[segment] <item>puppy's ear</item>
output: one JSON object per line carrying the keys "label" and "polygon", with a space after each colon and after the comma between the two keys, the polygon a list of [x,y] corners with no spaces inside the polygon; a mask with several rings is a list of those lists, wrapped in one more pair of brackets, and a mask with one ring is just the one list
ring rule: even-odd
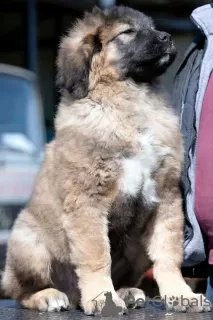
{"label": "puppy's ear", "polygon": [[58,71],[57,78],[57,84],[61,90],[67,90],[71,95],[75,99],[80,99],[84,97],[88,94],[89,82],[89,74],[93,55],[101,50],[101,43],[99,37],[99,29],[103,22],[103,16],[101,12],[97,11],[90,14],[85,14],[84,19],[79,21],[66,37],[62,41],[60,45],[57,62]]}

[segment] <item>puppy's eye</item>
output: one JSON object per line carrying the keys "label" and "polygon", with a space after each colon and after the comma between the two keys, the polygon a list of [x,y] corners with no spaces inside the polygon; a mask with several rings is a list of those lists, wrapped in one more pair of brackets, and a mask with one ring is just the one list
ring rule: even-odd
{"label": "puppy's eye", "polygon": [[133,29],[128,29],[122,32],[120,33],[123,34],[131,34],[135,32]]}
{"label": "puppy's eye", "polygon": [[119,33],[109,40],[108,43],[112,42],[113,41],[119,37],[126,34],[126,35],[130,35],[135,33],[136,31],[133,29],[129,29],[131,28],[127,29]]}

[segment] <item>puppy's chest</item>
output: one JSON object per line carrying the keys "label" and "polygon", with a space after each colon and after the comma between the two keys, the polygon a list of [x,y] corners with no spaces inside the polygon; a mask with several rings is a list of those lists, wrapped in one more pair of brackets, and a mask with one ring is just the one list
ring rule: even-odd
{"label": "puppy's chest", "polygon": [[168,152],[167,148],[160,147],[157,143],[155,134],[151,131],[147,131],[146,133],[138,135],[138,147],[137,152],[133,155],[127,158],[122,158],[120,162],[121,173],[119,183],[119,189],[121,193],[125,197],[129,196],[134,197],[142,196],[145,203],[149,204],[153,204],[158,202],[156,191],[156,184],[153,178],[153,173],[158,169],[160,162],[161,158]]}

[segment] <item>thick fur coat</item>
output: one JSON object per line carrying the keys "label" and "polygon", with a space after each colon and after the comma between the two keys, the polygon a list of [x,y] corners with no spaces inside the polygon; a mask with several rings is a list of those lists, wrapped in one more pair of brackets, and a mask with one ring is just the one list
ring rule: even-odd
{"label": "thick fur coat", "polygon": [[[20,301],[24,307],[45,311],[57,311],[80,305],[86,314],[91,315],[102,310],[107,292],[111,292],[113,301],[120,309],[122,314],[126,311],[125,298],[130,294],[137,298],[145,299],[143,291],[138,288],[144,272],[153,264],[154,274],[162,297],[176,296],[179,302],[169,307],[179,311],[207,311],[211,309],[206,299],[206,305],[200,302],[195,306],[192,301],[201,299],[202,295],[195,295],[184,281],[180,271],[183,253],[183,220],[182,205],[179,182],[183,158],[182,138],[178,128],[178,119],[173,113],[171,106],[160,86],[158,78],[174,60],[176,51],[170,35],[156,30],[152,20],[140,12],[124,7],[116,7],[107,11],[94,10],[76,23],[61,43],[57,62],[58,68],[57,82],[61,90],[61,100],[55,120],[56,137],[46,148],[45,159],[37,179],[32,197],[28,205],[19,215],[14,225],[8,245],[7,258],[2,284],[6,294]],[[187,306],[181,304],[181,297],[187,298],[189,302]]]}

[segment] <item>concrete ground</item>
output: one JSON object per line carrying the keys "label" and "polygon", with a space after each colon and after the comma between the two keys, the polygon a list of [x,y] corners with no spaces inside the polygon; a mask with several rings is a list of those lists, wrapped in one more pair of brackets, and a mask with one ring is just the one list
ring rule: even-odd
{"label": "concrete ground", "polygon": [[82,311],[69,311],[57,313],[43,313],[34,311],[26,310],[20,308],[15,301],[11,300],[0,300],[0,319],[3,320],[66,320],[88,320],[97,318],[98,319],[106,319],[135,320],[208,320],[213,319],[213,312],[196,314],[190,313],[168,313],[165,311],[156,307],[151,306],[147,306],[144,308],[136,310],[129,310],[128,315],[115,317],[97,317],[85,316]]}

